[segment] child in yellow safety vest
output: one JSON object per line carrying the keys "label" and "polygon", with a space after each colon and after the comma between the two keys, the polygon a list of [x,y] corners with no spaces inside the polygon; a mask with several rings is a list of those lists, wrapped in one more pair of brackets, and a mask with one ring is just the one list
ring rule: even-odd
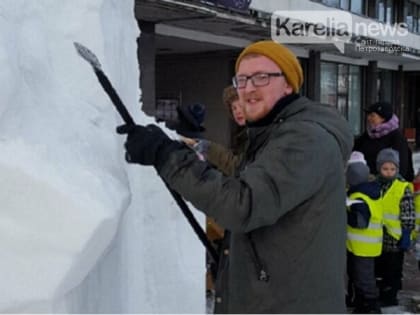
{"label": "child in yellow safety vest", "polygon": [[390,148],[379,151],[377,158],[377,168],[378,172],[377,181],[381,188],[382,201],[384,214],[384,229],[382,255],[376,260],[376,274],[377,274],[380,293],[380,301],[382,306],[387,306],[398,305],[397,294],[402,287],[402,272],[404,257],[404,252],[409,249],[411,242],[411,234],[415,226],[415,210],[411,185],[399,174],[399,152]]}
{"label": "child in yellow safety vest", "polygon": [[361,314],[368,313],[380,313],[378,298],[378,290],[376,285],[375,270],[375,258],[381,254],[383,229],[382,227],[383,213],[380,196],[380,188],[377,182],[369,182],[369,169],[362,153],[354,150],[347,165],[346,178],[348,186],[347,196],[347,239],[346,243],[347,251],[347,271],[349,280],[347,300],[348,306],[354,306],[353,313]]}
{"label": "child in yellow safety vest", "polygon": [[416,260],[417,260],[418,266],[419,271],[420,269],[420,168],[419,168],[415,177],[413,181],[413,186],[414,202],[416,214],[415,226],[415,230],[412,234],[412,239],[413,239],[415,243],[413,247]]}

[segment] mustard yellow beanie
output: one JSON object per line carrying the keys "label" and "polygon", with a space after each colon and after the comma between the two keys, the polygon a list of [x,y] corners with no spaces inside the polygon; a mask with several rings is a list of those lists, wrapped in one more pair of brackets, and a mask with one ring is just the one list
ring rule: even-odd
{"label": "mustard yellow beanie", "polygon": [[300,64],[297,58],[292,51],[291,51],[283,45],[269,40],[264,40],[266,41],[261,41],[251,44],[244,49],[238,57],[236,61],[235,70],[237,71],[240,63],[244,56],[251,54],[257,54],[262,55],[267,57],[276,63],[284,74],[287,81],[292,87],[295,93],[298,92],[303,83],[303,72]]}

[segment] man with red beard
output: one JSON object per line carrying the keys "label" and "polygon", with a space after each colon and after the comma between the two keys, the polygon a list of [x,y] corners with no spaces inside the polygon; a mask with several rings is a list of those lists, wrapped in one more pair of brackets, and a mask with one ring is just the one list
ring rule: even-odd
{"label": "man with red beard", "polygon": [[158,126],[122,126],[117,129],[119,133],[127,134],[126,157],[128,162],[154,166],[159,174],[170,186],[204,213],[213,218],[223,227],[231,231],[230,248],[223,251],[228,261],[224,264],[216,283],[216,313],[345,313],[344,288],[346,225],[344,166],[352,149],[352,134],[347,122],[331,106],[319,104],[298,95],[303,79],[302,69],[295,55],[286,47],[272,41],[260,41],[247,46],[237,59],[233,83],[236,88],[245,113],[249,139],[245,155],[237,175],[227,176],[203,161],[199,160],[194,152],[184,145],[168,138]]}

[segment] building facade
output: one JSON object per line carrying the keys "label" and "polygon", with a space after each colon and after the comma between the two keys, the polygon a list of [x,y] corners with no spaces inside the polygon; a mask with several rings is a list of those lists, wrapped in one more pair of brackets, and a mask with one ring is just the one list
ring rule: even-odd
{"label": "building facade", "polygon": [[[207,107],[206,137],[223,144],[229,144],[229,120],[221,99],[223,88],[230,84],[234,71],[235,58],[244,46],[256,40],[271,39],[273,13],[278,11],[287,12],[299,11],[332,13],[334,9],[351,17],[353,29],[341,52],[332,43],[291,43],[286,45],[299,57],[305,73],[305,83],[301,93],[313,99],[321,101],[337,108],[350,121],[355,137],[364,130],[365,119],[363,108],[376,101],[386,101],[391,102],[410,141],[420,146],[420,136],[414,137],[420,130],[420,18],[420,0],[307,0],[291,1],[261,0],[215,0],[211,1],[189,0],[137,0],[135,10],[141,31],[139,42],[139,58],[141,75],[143,111],[164,120],[176,119],[176,104],[204,103]],[[405,36],[399,36],[398,40],[383,33],[371,35],[355,27],[365,25],[386,29],[394,26]]]}

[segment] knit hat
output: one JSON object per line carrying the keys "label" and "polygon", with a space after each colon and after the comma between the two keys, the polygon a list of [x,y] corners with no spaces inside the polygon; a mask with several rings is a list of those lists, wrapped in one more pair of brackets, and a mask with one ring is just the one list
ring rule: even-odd
{"label": "knit hat", "polygon": [[393,111],[392,106],[390,103],[386,102],[378,102],[369,106],[368,108],[364,109],[365,112],[370,113],[376,113],[380,116],[386,120],[384,121],[388,121],[392,118],[393,114]]}
{"label": "knit hat", "polygon": [[199,103],[195,103],[187,106],[184,105],[179,107],[178,108],[179,113],[192,125],[195,127],[201,127],[204,121],[206,113],[206,109],[205,105]]}
{"label": "knit hat", "polygon": [[396,150],[389,148],[385,148],[387,149],[382,149],[378,154],[376,162],[377,171],[380,172],[380,169],[382,165],[386,162],[391,162],[396,165],[396,166],[399,170],[399,163],[400,163],[398,150],[397,152]]}
{"label": "knit hat", "polygon": [[353,151],[347,164],[346,176],[347,184],[350,186],[355,186],[364,182],[368,182],[370,172],[365,159],[363,153],[357,151]]}
{"label": "knit hat", "polygon": [[292,87],[295,93],[298,92],[303,83],[303,72],[300,64],[295,54],[282,44],[277,43],[273,41],[265,40],[266,41],[261,41],[251,44],[244,49],[238,57],[236,61],[235,70],[237,71],[240,63],[244,56],[251,54],[255,54],[262,55],[270,59],[276,63],[279,67],[284,75],[287,81]]}
{"label": "knit hat", "polygon": [[359,151],[353,151],[350,156],[349,160],[348,161],[348,165],[354,163],[360,162],[365,164],[366,166],[367,164],[363,153]]}

